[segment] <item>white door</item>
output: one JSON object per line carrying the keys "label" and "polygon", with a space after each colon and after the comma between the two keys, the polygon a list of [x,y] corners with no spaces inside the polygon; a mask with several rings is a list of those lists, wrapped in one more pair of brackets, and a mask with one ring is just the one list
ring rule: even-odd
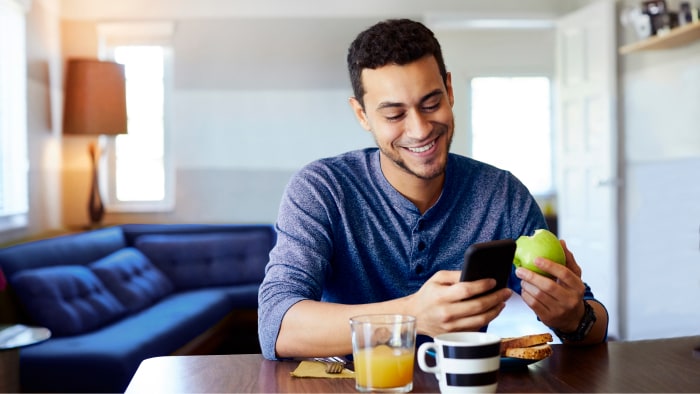
{"label": "white door", "polygon": [[619,291],[621,280],[618,250],[618,188],[620,184],[618,166],[616,60],[615,1],[602,1],[587,6],[559,20],[557,24],[556,42],[557,134],[557,160],[556,177],[557,181],[558,235],[565,240],[582,268],[584,281],[590,285],[597,299],[604,303],[610,315],[609,334],[620,339]]}

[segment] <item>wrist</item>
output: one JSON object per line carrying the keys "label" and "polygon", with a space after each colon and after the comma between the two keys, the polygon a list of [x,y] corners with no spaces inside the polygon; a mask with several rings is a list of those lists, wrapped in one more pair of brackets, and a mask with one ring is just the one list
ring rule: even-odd
{"label": "wrist", "polygon": [[571,334],[576,332],[586,312],[586,304],[585,300],[581,299],[576,309],[576,313],[574,314],[575,318],[569,321],[566,326],[560,327],[559,331],[564,333]]}
{"label": "wrist", "polygon": [[556,329],[554,331],[557,336],[563,341],[574,342],[582,341],[590,332],[594,325],[597,319],[594,311],[591,305],[585,300],[583,300],[584,312],[574,331],[563,331]]}

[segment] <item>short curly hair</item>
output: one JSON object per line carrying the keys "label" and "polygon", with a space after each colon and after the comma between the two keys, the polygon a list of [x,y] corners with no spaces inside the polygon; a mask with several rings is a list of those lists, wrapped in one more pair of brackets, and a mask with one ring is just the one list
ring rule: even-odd
{"label": "short curly hair", "polygon": [[364,68],[375,69],[389,64],[404,65],[417,60],[427,55],[432,55],[436,59],[444,84],[447,80],[447,73],[440,45],[431,30],[421,23],[407,19],[390,19],[378,23],[360,33],[350,45],[347,56],[347,64],[354,95],[364,109],[363,97],[365,92],[361,79],[361,73]]}

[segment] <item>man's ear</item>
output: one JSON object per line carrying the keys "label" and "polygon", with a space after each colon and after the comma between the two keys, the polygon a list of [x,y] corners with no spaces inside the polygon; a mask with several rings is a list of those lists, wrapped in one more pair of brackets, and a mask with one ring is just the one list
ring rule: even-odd
{"label": "man's ear", "polygon": [[450,105],[452,108],[454,104],[454,96],[452,84],[451,79],[451,74],[449,71],[446,75],[446,87]]}
{"label": "man's ear", "polygon": [[353,111],[353,112],[361,126],[368,131],[372,131],[370,126],[365,112],[362,106],[358,100],[354,97],[349,97],[349,103]]}

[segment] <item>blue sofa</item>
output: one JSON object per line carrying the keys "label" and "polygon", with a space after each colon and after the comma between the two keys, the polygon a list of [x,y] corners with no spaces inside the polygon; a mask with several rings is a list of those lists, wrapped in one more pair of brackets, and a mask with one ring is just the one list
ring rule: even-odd
{"label": "blue sofa", "polygon": [[10,284],[0,303],[2,320],[47,327],[52,331],[52,339],[20,350],[20,387],[26,392],[123,392],[142,360],[152,357],[177,354],[202,354],[211,349],[211,341],[222,339],[240,311],[257,309],[257,292],[276,236],[272,225],[141,224],[127,224],[25,243],[0,249],[0,266]]}

